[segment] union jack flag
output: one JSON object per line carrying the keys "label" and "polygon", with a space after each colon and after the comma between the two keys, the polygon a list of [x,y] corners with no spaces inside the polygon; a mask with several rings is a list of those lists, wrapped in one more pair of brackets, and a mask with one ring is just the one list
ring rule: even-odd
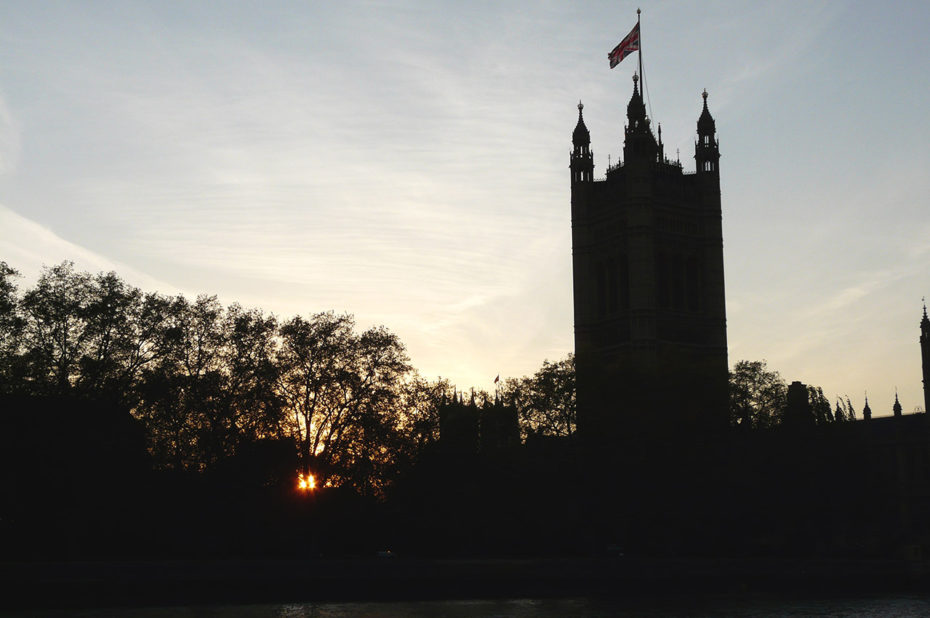
{"label": "union jack flag", "polygon": [[611,69],[618,65],[624,58],[633,52],[640,49],[640,27],[638,22],[627,36],[608,54]]}

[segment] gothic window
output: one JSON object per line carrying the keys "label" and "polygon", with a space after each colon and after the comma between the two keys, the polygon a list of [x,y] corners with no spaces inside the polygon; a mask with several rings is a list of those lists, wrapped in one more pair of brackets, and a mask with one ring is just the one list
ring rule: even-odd
{"label": "gothic window", "polygon": [[603,317],[629,308],[629,279],[627,257],[624,253],[616,257],[612,257],[606,260],[597,262],[595,266],[595,305],[597,317]]}
{"label": "gothic window", "polygon": [[699,289],[700,291],[700,264],[698,255],[694,254],[687,259],[686,274],[687,300],[687,307],[689,311],[698,312],[700,308]]}
{"label": "gothic window", "polygon": [[619,257],[619,263],[618,267],[619,281],[618,285],[620,294],[619,305],[622,310],[628,310],[630,305],[629,280],[628,258],[626,253],[621,253]]}
{"label": "gothic window", "polygon": [[656,275],[657,301],[659,308],[665,309],[670,306],[670,290],[669,261],[666,252],[659,252],[657,256]]}
{"label": "gothic window", "polygon": [[618,309],[619,300],[618,287],[619,281],[617,264],[616,259],[612,258],[608,261],[607,268],[607,309],[609,313],[615,313]]}
{"label": "gothic window", "polygon": [[672,279],[671,283],[672,291],[672,300],[671,304],[674,309],[682,309],[684,305],[684,277],[682,256],[679,253],[672,256],[670,267]]}

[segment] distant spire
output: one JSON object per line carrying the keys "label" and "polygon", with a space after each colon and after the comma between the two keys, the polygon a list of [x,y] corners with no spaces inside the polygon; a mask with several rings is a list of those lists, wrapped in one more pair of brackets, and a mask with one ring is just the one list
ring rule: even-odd
{"label": "distant spire", "polygon": [[847,420],[842,408],[841,407],[839,397],[836,402],[836,406],[834,414],[835,421],[842,422]]}
{"label": "distant spire", "polygon": [[926,299],[922,297],[923,311],[922,318],[920,322],[920,332],[919,341],[921,350],[922,368],[922,377],[924,396],[924,409],[926,413],[930,414],[930,320],[928,317]]}
{"label": "distant spire", "polygon": [[709,111],[707,102],[708,94],[707,90],[705,88],[702,93],[703,101],[703,108],[697,124],[699,135],[711,135],[715,133],[715,122]]}
{"label": "distant spire", "polygon": [[869,406],[868,401],[867,393],[866,392],[865,399],[865,405],[863,409],[863,417],[866,421],[871,419],[871,410]]}
{"label": "distant spire", "polygon": [[631,127],[641,124],[645,129],[646,117],[646,112],[644,103],[638,87],[639,77],[635,72],[633,75],[634,89],[632,96],[628,105],[627,114]]}
{"label": "distant spire", "polygon": [[899,401],[898,396],[897,389],[895,389],[895,402],[893,406],[893,412],[895,417],[900,417],[902,414],[902,407]]}
{"label": "distant spire", "polygon": [[584,122],[582,113],[584,106],[580,100],[577,107],[579,112],[577,123],[572,136],[573,145],[577,147],[590,145],[590,134]]}
{"label": "distant spire", "polygon": [[661,123],[658,123],[658,159],[661,163],[666,161],[664,153],[664,145],[662,139],[662,132]]}

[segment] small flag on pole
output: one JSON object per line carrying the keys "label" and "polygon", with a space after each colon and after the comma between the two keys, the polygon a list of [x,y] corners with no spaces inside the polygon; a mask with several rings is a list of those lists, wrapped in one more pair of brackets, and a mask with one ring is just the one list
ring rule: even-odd
{"label": "small flag on pole", "polygon": [[495,384],[499,383],[500,379],[500,375],[498,374],[494,381]]}
{"label": "small flag on pole", "polygon": [[640,27],[638,22],[630,32],[608,55],[611,69],[618,65],[624,58],[633,52],[640,49]]}

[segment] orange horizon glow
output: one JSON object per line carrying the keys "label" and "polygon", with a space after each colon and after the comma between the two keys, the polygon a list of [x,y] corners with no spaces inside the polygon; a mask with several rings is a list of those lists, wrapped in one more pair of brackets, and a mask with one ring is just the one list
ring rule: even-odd
{"label": "orange horizon glow", "polygon": [[305,475],[298,473],[298,490],[306,492],[312,491],[316,489],[316,482],[315,477],[309,472]]}

